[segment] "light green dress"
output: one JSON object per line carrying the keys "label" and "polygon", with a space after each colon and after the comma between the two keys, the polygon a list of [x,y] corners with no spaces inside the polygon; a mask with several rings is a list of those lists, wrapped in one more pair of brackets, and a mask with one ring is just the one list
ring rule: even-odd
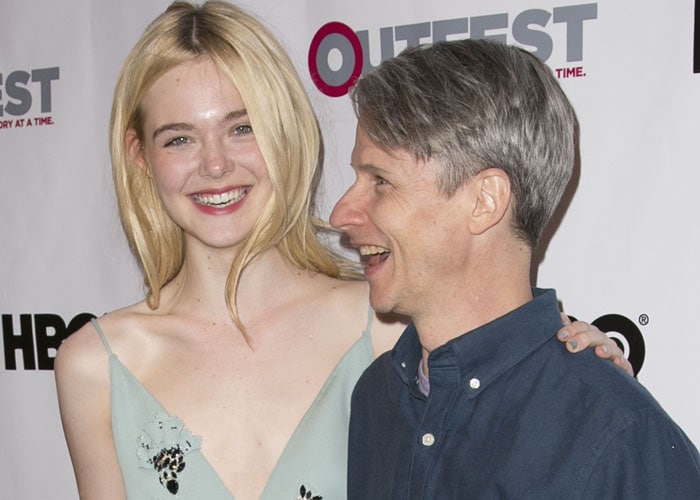
{"label": "light green dress", "polygon": [[[234,500],[232,496],[201,452],[201,439],[188,431],[186,425],[176,416],[170,415],[118,359],[112,352],[96,320],[93,324],[109,354],[112,431],[128,500]],[[325,500],[342,500],[346,498],[346,470],[348,429],[351,393],[360,375],[373,359],[370,331],[372,315],[370,311],[366,329],[362,336],[345,354],[334,369],[291,437],[271,474],[260,500],[292,500],[321,497]]]}

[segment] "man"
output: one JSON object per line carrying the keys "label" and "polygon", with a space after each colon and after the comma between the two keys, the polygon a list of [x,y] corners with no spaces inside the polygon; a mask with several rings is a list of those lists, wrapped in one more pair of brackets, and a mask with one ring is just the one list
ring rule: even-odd
{"label": "man", "polygon": [[392,352],[382,355],[363,375],[353,395],[349,455],[349,499],[599,499],[603,498],[700,499],[700,466],[697,449],[643,387],[609,363],[599,362],[589,354],[569,357],[554,335],[562,325],[555,291],[530,289],[531,253],[569,181],[575,160],[576,122],[574,111],[549,69],[527,51],[490,41],[461,40],[408,49],[359,80],[351,96],[359,119],[352,161],[357,180],[335,207],[330,222],[345,232],[364,257],[372,305],[377,311],[403,314],[413,319]]}

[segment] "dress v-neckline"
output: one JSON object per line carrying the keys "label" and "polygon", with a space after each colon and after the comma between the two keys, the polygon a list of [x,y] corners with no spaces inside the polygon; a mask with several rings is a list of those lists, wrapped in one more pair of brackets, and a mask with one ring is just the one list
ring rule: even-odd
{"label": "dress v-neckline", "polygon": [[[329,374],[321,388],[314,398],[310,405],[306,410],[290,436],[271,471],[264,488],[263,489],[260,498],[264,498],[266,493],[274,482],[276,476],[282,460],[287,451],[294,442],[299,430],[312,413],[316,406],[316,404],[333,380],[335,375],[339,370],[344,361],[349,358],[351,353],[360,345],[365,338],[369,336],[369,331],[365,331],[348,349],[339,360]],[[185,422],[177,416],[170,413],[164,406],[133,374],[119,359],[111,350],[109,352],[110,360],[139,387],[164,415],[177,418],[181,421],[185,432],[190,432]],[[235,500],[235,498],[200,448],[191,452],[198,453],[207,466],[211,475],[215,477],[222,487],[228,494],[231,500]],[[196,439],[202,440],[200,436],[195,436]]]}

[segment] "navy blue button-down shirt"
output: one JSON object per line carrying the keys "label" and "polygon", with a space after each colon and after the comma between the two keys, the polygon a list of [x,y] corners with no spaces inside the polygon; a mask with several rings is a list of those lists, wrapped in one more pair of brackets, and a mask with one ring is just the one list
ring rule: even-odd
{"label": "navy blue button-down shirt", "polygon": [[597,358],[591,351],[571,356],[554,336],[561,325],[555,292],[536,290],[534,300],[507,315],[451,341],[429,354],[430,393],[427,397],[416,386],[416,374],[422,351],[414,325],[408,327],[391,353],[384,354],[367,369],[354,390],[351,412],[348,489],[348,500],[387,499],[395,500],[442,499],[700,499],[700,460],[693,444],[640,384],[611,363]]}

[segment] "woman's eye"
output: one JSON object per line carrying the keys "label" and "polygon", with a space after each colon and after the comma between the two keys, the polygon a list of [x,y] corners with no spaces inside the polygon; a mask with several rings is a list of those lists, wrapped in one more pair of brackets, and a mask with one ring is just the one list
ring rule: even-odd
{"label": "woman's eye", "polygon": [[252,133],[252,128],[251,126],[247,124],[242,124],[244,125],[238,125],[234,127],[234,134],[237,135],[243,135]]}
{"label": "woman's eye", "polygon": [[186,137],[176,137],[166,142],[165,146],[167,147],[172,146],[177,146],[185,144],[189,141]]}

